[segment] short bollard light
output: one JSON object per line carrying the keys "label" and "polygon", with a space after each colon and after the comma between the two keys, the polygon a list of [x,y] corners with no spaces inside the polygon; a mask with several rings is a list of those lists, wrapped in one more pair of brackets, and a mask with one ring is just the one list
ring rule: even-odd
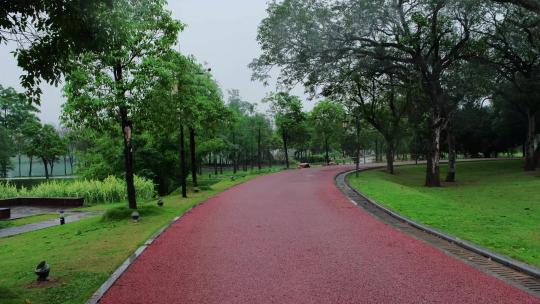
{"label": "short bollard light", "polygon": [[59,215],[60,225],[64,225],[65,223],[65,215],[63,210],[62,209],[59,213]]}
{"label": "short bollard light", "polygon": [[140,213],[139,215],[138,211],[133,211],[131,215],[132,218],[134,222],[138,222],[140,218]]}
{"label": "short bollard light", "polygon": [[162,198],[160,196],[157,203],[157,204],[159,207],[163,207],[164,203]]}
{"label": "short bollard light", "polygon": [[200,190],[198,187],[194,187],[193,190],[196,194],[197,193],[201,191]]}
{"label": "short bollard light", "polygon": [[231,176],[230,179],[231,181],[235,181],[236,179],[236,177],[235,176]]}
{"label": "short bollard light", "polygon": [[42,261],[42,262],[38,264],[34,272],[38,277],[37,281],[44,282],[42,281],[47,281],[50,271],[50,267],[48,263],[46,261]]}

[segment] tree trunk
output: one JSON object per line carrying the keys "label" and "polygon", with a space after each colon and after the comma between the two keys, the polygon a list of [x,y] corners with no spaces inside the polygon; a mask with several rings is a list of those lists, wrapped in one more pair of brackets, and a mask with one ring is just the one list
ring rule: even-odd
{"label": "tree trunk", "polygon": [[[124,140],[124,150],[125,172],[126,187],[127,187],[128,204],[130,209],[137,209],[136,196],[134,182],[133,156],[132,137],[132,125],[128,118],[128,110],[125,106],[121,106],[119,110],[121,120],[121,124]],[[125,98],[125,91],[120,89],[123,79],[123,73],[121,63],[117,62],[114,68],[114,79],[118,87],[117,102],[123,101]]]}
{"label": "tree trunk", "polygon": [[284,148],[284,152],[285,158],[286,168],[289,169],[290,167],[288,156],[287,138],[287,135],[284,131],[282,135],[282,136]]}
{"label": "tree trunk", "polygon": [[21,153],[18,153],[18,165],[19,177],[22,177],[21,164]]}
{"label": "tree trunk", "polygon": [[272,157],[273,157],[270,150],[268,150],[268,158],[269,168],[272,168]]}
{"label": "tree trunk", "polygon": [[394,169],[395,149],[395,144],[393,139],[389,139],[386,143],[386,153],[387,171],[388,173],[393,174],[395,173]]}
{"label": "tree trunk", "polygon": [[379,141],[377,137],[375,140],[375,160],[376,162],[380,162],[382,157],[380,156]]}
{"label": "tree trunk", "polygon": [[198,186],[197,179],[197,175],[196,154],[196,146],[195,135],[195,131],[193,128],[189,128],[190,143],[190,147],[191,167],[191,171],[193,187],[197,187]]}
{"label": "tree trunk", "polygon": [[366,156],[367,152],[364,148],[363,153],[363,164],[366,164]]}
{"label": "tree trunk", "polygon": [[325,135],[324,145],[325,147],[325,157],[326,165],[329,165],[330,164],[329,153],[329,148],[328,137],[327,139]]}
{"label": "tree trunk", "polygon": [[180,154],[180,178],[182,197],[185,198],[187,197],[187,193],[186,172],[187,172],[186,167],[186,153],[185,149],[184,130],[184,126],[180,124],[180,134],[179,138]]}
{"label": "tree trunk", "polygon": [[48,180],[49,179],[48,164],[47,160],[44,158],[42,158],[42,159],[44,166],[45,174],[45,178]]}
{"label": "tree trunk", "polygon": [[535,136],[536,126],[535,117],[535,113],[533,113],[529,110],[527,114],[528,118],[528,127],[526,140],[525,147],[525,164],[524,171],[532,171],[536,170],[536,164],[534,155],[535,153]]}
{"label": "tree trunk", "polygon": [[232,137],[233,151],[232,155],[233,169],[233,174],[236,174],[238,169],[237,162],[236,149],[235,144],[235,134],[236,133],[232,132]]}
{"label": "tree trunk", "polygon": [[223,173],[223,155],[221,152],[219,155],[219,169],[221,176]]}
{"label": "tree trunk", "polygon": [[124,141],[124,150],[125,172],[125,177],[127,190],[129,209],[137,209],[136,195],[134,183],[133,153],[132,138],[132,130],[131,123],[128,119],[128,115],[126,107],[121,107],[120,110],[121,121],[121,125],[123,133]]}
{"label": "tree trunk", "polygon": [[49,162],[50,166],[50,174],[51,178],[53,176],[53,172],[55,160],[54,159]]}
{"label": "tree trunk", "polygon": [[534,156],[534,159],[538,169],[539,167],[540,169],[540,144],[536,149]]}
{"label": "tree trunk", "polygon": [[213,157],[214,173],[216,175],[218,175],[218,158],[216,154],[217,153],[213,153]]}
{"label": "tree trunk", "polygon": [[33,159],[33,157],[31,156],[29,156],[29,172],[28,177],[31,177],[32,175]]}
{"label": "tree trunk", "polygon": [[258,138],[257,147],[257,154],[258,170],[261,170],[262,167],[261,160],[262,162],[261,157],[261,129],[259,125],[258,132]]}
{"label": "tree trunk", "polygon": [[453,130],[453,126],[449,125],[447,132],[448,153],[448,171],[446,179],[446,182],[455,182],[456,178],[456,161],[457,157],[455,141],[455,136]]}
{"label": "tree trunk", "polygon": [[243,170],[243,171],[247,171],[248,169],[248,153],[246,149],[244,152]]}
{"label": "tree trunk", "polygon": [[361,133],[360,127],[361,129],[360,123],[360,119],[359,115],[355,115],[356,131],[356,177],[358,177],[360,165],[360,157],[361,153],[360,140],[360,131]]}
{"label": "tree trunk", "polygon": [[73,157],[71,154],[69,157],[70,168],[70,172],[72,176],[73,174]]}
{"label": "tree trunk", "polygon": [[426,176],[426,181],[425,185],[429,187],[441,187],[440,174],[440,144],[441,128],[442,128],[439,124],[435,124],[432,130],[430,146],[428,150],[428,154]]}

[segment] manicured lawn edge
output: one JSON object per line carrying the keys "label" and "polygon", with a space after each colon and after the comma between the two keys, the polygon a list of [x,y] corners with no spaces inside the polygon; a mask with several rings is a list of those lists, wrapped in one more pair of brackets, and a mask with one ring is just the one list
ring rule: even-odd
{"label": "manicured lawn edge", "polygon": [[181,219],[187,214],[195,208],[203,204],[213,197],[231,189],[265,175],[279,173],[280,171],[275,172],[271,172],[248,176],[247,179],[229,187],[207,198],[187,209],[182,213],[156,232],[142,245],[121,264],[111,275],[86,302],[86,304],[98,304],[102,298],[114,284],[143,253],[146,249],[170,227]]}
{"label": "manicured lawn edge", "polygon": [[[353,191],[365,199],[372,205],[393,217],[418,229],[431,234],[458,245],[463,248],[471,251],[491,259],[504,265],[540,279],[540,269],[532,265],[518,261],[507,256],[494,252],[470,242],[461,239],[447,234],[439,230],[419,223],[407,217],[403,216],[389,208],[383,206],[360,191],[350,185],[348,177],[356,172],[356,170],[339,173],[336,177],[336,183],[338,175],[345,174],[344,182]],[[383,168],[382,166],[360,169],[360,173],[371,170],[377,170]]]}
{"label": "manicured lawn edge", "polygon": [[141,246],[131,255],[123,262],[121,266],[114,271],[111,275],[88,300],[85,304],[97,304],[112,286],[122,275],[138,258],[160,235],[192,209],[205,202],[201,202],[201,203],[194,206],[185,211],[182,215],[175,218],[168,224],[153,235]]}

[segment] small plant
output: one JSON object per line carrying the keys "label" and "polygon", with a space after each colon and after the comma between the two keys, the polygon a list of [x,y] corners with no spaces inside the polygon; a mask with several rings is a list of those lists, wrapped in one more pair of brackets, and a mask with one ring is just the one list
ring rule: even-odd
{"label": "small plant", "polygon": [[16,186],[10,183],[0,182],[0,199],[14,198],[18,196],[18,192]]}

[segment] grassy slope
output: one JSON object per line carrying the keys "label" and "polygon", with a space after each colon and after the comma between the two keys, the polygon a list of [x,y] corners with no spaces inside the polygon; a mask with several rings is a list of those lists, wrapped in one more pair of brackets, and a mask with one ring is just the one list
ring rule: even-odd
{"label": "grassy slope", "polygon": [[[454,184],[445,184],[443,188],[436,189],[423,187],[424,166],[411,166],[397,168],[395,177],[381,171],[370,171],[360,174],[358,178],[351,176],[350,180],[352,185],[380,203],[408,217],[454,235],[531,264],[540,266],[540,173],[526,173],[522,171],[522,161],[499,161],[495,162],[458,163],[458,182]],[[443,177],[446,171],[443,167]]]}
{"label": "grassy slope", "polygon": [[[141,218],[140,223],[134,223],[129,220],[109,221],[102,221],[99,216],[64,226],[59,226],[8,238],[0,239],[0,304],[21,303],[84,303],[90,296],[126,258],[148,239],[155,232],[169,223],[174,217],[184,213],[189,208],[226,189],[255,177],[257,175],[249,175],[232,181],[226,179],[212,186],[211,190],[190,194],[188,199],[182,199],[176,195],[165,198],[165,206],[161,209],[147,208],[153,212]],[[47,260],[51,266],[51,286],[37,286],[31,285],[35,279],[33,269],[42,260]],[[125,204],[111,204],[86,208],[93,210],[114,208]],[[155,201],[147,204],[155,205]]]}

